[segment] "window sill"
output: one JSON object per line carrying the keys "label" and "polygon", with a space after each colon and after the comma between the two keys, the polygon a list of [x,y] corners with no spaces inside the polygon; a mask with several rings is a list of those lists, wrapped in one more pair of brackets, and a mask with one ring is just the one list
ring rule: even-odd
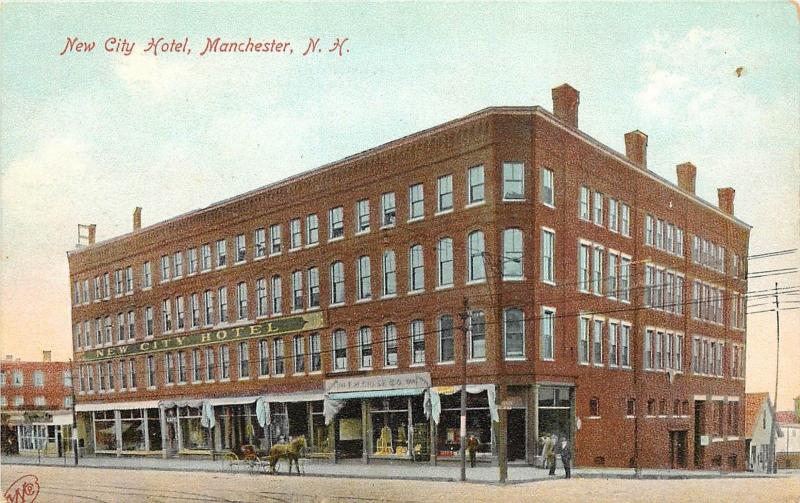
{"label": "window sill", "polygon": [[218,265],[220,266],[216,266],[214,270],[221,270],[226,268],[228,266],[226,265]]}
{"label": "window sill", "polygon": [[[415,368],[424,367],[426,363],[422,362],[420,363],[413,363],[408,366],[411,368]],[[392,368],[397,368],[396,366]],[[389,367],[384,367],[387,368]]]}
{"label": "window sill", "polygon": [[265,255],[261,254],[263,255],[254,256],[253,261],[257,261],[264,260],[266,257],[266,255]]}
{"label": "window sill", "polygon": [[361,371],[372,371],[373,369],[373,367],[371,366],[367,367],[359,367],[358,370]]}
{"label": "window sill", "polygon": [[361,304],[370,302],[373,299],[370,297],[366,297],[368,298],[358,299],[357,299],[355,303],[357,304]]}
{"label": "window sill", "polygon": [[555,362],[555,359],[553,358],[539,358],[544,362]]}
{"label": "window sill", "polygon": [[328,308],[330,309],[342,307],[346,304],[343,302],[339,302],[337,303],[329,304]]}
{"label": "window sill", "polygon": [[421,221],[424,220],[424,214],[423,216],[415,217],[409,219],[405,222],[408,224]]}
{"label": "window sill", "polygon": [[551,209],[556,209],[555,205],[544,201],[541,201],[541,204],[545,207]]}
{"label": "window sill", "polygon": [[450,284],[446,285],[442,285],[435,287],[435,291],[440,291],[452,289],[454,288],[454,284]]}
{"label": "window sill", "polygon": [[186,381],[182,381],[184,382],[178,382],[177,385],[180,386],[184,386],[188,384]]}
{"label": "window sill", "polygon": [[317,246],[318,246],[319,243],[317,242],[313,242],[315,243],[311,243],[304,245],[305,250],[306,249],[313,248]]}
{"label": "window sill", "polygon": [[447,366],[456,364],[455,363],[455,361],[440,361],[435,364],[441,366]]}
{"label": "window sill", "polygon": [[407,292],[407,294],[408,296],[417,295],[424,293],[425,291],[424,289],[420,289],[418,290],[414,290]]}
{"label": "window sill", "polygon": [[510,362],[523,362],[527,359],[523,356],[514,356],[508,357],[508,356],[504,358],[505,361]]}
{"label": "window sill", "polygon": [[135,387],[131,387],[127,390],[130,392],[136,392],[137,390],[137,388]]}
{"label": "window sill", "polygon": [[469,209],[485,205],[485,199],[483,200],[468,203],[464,208]]}
{"label": "window sill", "polygon": [[367,229],[358,231],[353,235],[356,236],[361,236],[366,235],[370,233],[370,229],[368,227]]}
{"label": "window sill", "polygon": [[216,382],[216,380],[214,379],[208,379],[204,382],[207,384],[212,384]]}
{"label": "window sill", "polygon": [[550,286],[557,286],[555,282],[550,280],[546,280],[542,279],[541,282],[543,284]]}
{"label": "window sill", "polygon": [[280,252],[273,252],[268,255],[269,258],[272,258],[280,256],[283,253],[279,251]]}
{"label": "window sill", "polygon": [[294,253],[300,251],[302,248],[302,246],[297,246],[299,247],[294,247],[289,249],[288,252],[289,253]]}
{"label": "window sill", "polygon": [[238,261],[233,264],[234,266],[238,266],[246,264],[246,260],[240,260],[242,261]]}
{"label": "window sill", "polygon": [[149,386],[148,385],[147,390],[155,390],[158,388],[155,386]]}
{"label": "window sill", "polygon": [[332,374],[336,374],[348,372],[347,371],[346,367],[345,369],[336,369],[331,371],[330,373]]}
{"label": "window sill", "polygon": [[470,280],[465,283],[466,286],[482,284],[484,284],[486,283],[486,279],[484,278],[485,279]]}
{"label": "window sill", "polygon": [[521,277],[503,277],[503,281],[506,282],[523,282],[527,279],[523,276]]}
{"label": "window sill", "polygon": [[392,229],[396,227],[396,224],[385,224],[378,228],[381,230],[387,230]]}
{"label": "window sill", "polygon": [[434,212],[434,216],[439,216],[449,214],[454,212],[453,208],[452,207],[444,210],[438,210],[435,214]]}
{"label": "window sill", "polygon": [[343,234],[342,236],[334,237],[329,237],[327,242],[330,243],[343,240],[344,238]]}
{"label": "window sill", "polygon": [[165,387],[171,387],[175,385],[175,383],[165,383]]}
{"label": "window sill", "polygon": [[306,375],[306,372],[304,371],[300,371],[302,372],[293,372],[292,376],[295,377],[301,377]]}
{"label": "window sill", "polygon": [[259,375],[258,378],[259,380],[268,379],[270,378],[270,375]]}
{"label": "window sill", "polygon": [[194,380],[190,383],[193,385],[197,385],[202,384],[202,381],[196,380]]}
{"label": "window sill", "polygon": [[590,420],[597,420],[601,419],[601,416],[586,416],[585,419]]}
{"label": "window sill", "polygon": [[223,378],[218,381],[221,383],[226,383],[231,381],[231,379],[229,378]]}
{"label": "window sill", "polygon": [[524,198],[507,198],[503,197],[502,202],[507,203],[526,203],[526,199]]}
{"label": "window sill", "polygon": [[385,365],[381,368],[386,369],[396,369],[399,367],[396,365]]}
{"label": "window sill", "polygon": [[191,271],[187,273],[187,277],[191,277],[197,275],[197,271],[195,270],[196,271]]}
{"label": "window sill", "polygon": [[249,381],[250,379],[249,375],[244,377],[240,377],[239,376],[238,381]]}
{"label": "window sill", "polygon": [[467,363],[483,363],[487,361],[486,358],[469,358],[468,360],[467,358]]}
{"label": "window sill", "polygon": [[320,306],[316,305],[318,306],[313,306],[306,309],[305,311],[308,312],[318,311],[320,308]]}
{"label": "window sill", "polygon": [[397,294],[395,293],[391,293],[393,294],[386,294],[381,297],[381,299],[392,299],[397,297]]}

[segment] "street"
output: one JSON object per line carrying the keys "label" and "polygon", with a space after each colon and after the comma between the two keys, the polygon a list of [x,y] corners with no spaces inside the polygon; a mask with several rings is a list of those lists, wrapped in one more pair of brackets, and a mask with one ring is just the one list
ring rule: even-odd
{"label": "street", "polygon": [[[359,502],[501,502],[506,503],[538,500],[552,502],[599,501],[641,502],[718,502],[722,501],[751,502],[800,502],[800,477],[756,478],[727,478],[695,480],[559,479],[503,486],[497,484],[352,479],[304,476],[298,477],[175,471],[131,470],[36,466],[3,465],[1,476],[4,493],[19,477],[34,475],[40,487],[37,502],[125,502],[138,501],[157,502],[190,501],[334,503]],[[31,503],[31,497],[15,501]]]}

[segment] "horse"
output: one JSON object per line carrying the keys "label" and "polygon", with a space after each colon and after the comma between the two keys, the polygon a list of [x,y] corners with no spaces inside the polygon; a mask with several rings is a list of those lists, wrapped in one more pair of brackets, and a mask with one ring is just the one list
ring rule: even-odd
{"label": "horse", "polygon": [[282,443],[274,445],[270,448],[268,455],[269,462],[271,473],[274,474],[278,460],[282,458],[287,458],[289,463],[289,474],[291,475],[292,460],[297,468],[297,473],[300,474],[299,463],[298,459],[301,451],[307,447],[305,436],[299,436],[287,443]]}

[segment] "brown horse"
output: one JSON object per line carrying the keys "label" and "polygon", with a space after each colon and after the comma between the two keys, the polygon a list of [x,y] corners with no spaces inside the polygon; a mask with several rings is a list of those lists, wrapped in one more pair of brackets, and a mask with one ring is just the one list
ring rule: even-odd
{"label": "brown horse", "polygon": [[307,446],[305,436],[298,436],[288,443],[284,443],[273,445],[269,451],[268,455],[271,473],[275,473],[276,464],[280,458],[287,458],[289,463],[289,474],[291,474],[291,469],[293,460],[298,472],[296,473],[300,474],[299,463],[298,459],[301,452]]}

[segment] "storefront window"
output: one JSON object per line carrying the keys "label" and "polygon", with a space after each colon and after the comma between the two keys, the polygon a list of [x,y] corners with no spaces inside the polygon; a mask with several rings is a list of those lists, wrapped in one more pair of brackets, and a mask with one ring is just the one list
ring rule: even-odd
{"label": "storefront window", "polygon": [[94,426],[96,451],[110,450],[117,450],[115,426],[115,413],[112,409],[108,411],[98,411],[94,412]]}
{"label": "storefront window", "polygon": [[391,397],[374,399],[370,400],[370,412],[372,424],[372,440],[373,454],[382,456],[388,455],[409,456],[408,442],[410,434],[409,427],[409,397]]}
{"label": "storefront window", "polygon": [[270,406],[271,418],[271,422],[270,426],[273,444],[278,443],[288,442],[289,438],[289,420],[287,408],[285,403],[271,403]]}
{"label": "storefront window", "polygon": [[121,410],[121,417],[122,441],[122,449],[128,451],[141,451],[145,450],[145,434],[144,421],[141,408],[133,410]]}
{"label": "storefront window", "polygon": [[147,430],[149,441],[149,447],[151,451],[162,450],[161,425],[158,409],[148,409],[144,411],[147,422]]}
{"label": "storefront window", "polygon": [[202,426],[201,421],[201,409],[193,407],[179,407],[179,415],[180,427],[182,438],[182,447],[189,450],[210,449],[208,429]]}
{"label": "storefront window", "polygon": [[[460,392],[449,395],[441,395],[441,410],[437,441],[438,447],[438,455],[447,457],[457,456],[460,448]],[[467,435],[474,435],[479,441],[478,455],[491,455],[492,436],[491,418],[486,391],[477,394],[467,393]]]}
{"label": "storefront window", "polygon": [[318,453],[333,453],[333,434],[334,422],[325,426],[324,409],[324,401],[314,401],[312,404],[312,425],[313,431],[311,440],[313,452]]}
{"label": "storefront window", "polygon": [[23,450],[35,450],[44,449],[47,444],[48,438],[47,425],[20,425],[18,429],[20,437],[20,448]]}
{"label": "storefront window", "polygon": [[[264,429],[259,425],[255,411],[255,404],[248,404],[217,407],[217,424],[214,430],[216,445],[224,449],[236,451],[240,450],[242,445],[253,445],[260,449],[266,449],[268,446],[266,442]],[[274,412],[271,412],[273,423],[275,419]],[[277,404],[270,404],[272,410]]]}
{"label": "storefront window", "polygon": [[539,419],[538,423],[539,429],[537,439],[547,435],[554,435],[561,439],[570,439],[571,423],[571,409],[570,390],[567,388],[561,388],[544,386],[539,388],[538,397],[538,413]]}

